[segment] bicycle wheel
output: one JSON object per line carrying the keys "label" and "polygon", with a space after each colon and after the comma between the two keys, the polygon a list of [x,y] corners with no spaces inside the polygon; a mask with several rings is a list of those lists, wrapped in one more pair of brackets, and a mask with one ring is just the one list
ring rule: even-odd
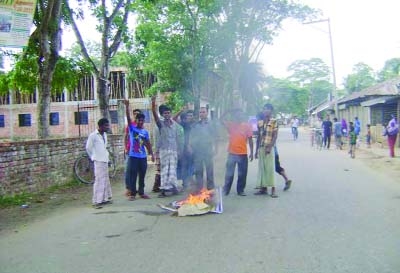
{"label": "bicycle wheel", "polygon": [[109,177],[112,178],[115,176],[116,172],[116,164],[115,157],[113,153],[109,152],[109,164],[108,162],[109,170]]}
{"label": "bicycle wheel", "polygon": [[77,159],[74,164],[74,174],[77,179],[82,183],[87,184],[93,184],[94,182],[94,164],[87,155],[84,154]]}

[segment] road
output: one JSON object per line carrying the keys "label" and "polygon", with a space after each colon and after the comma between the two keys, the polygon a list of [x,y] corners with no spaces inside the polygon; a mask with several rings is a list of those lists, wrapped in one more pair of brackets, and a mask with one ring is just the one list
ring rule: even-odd
{"label": "road", "polygon": [[[65,209],[55,213],[47,218],[33,223],[16,233],[5,233],[0,236],[0,272],[15,273],[84,273],[122,272],[153,273],[259,273],[345,273],[400,273],[400,185],[398,181],[363,164],[361,160],[351,159],[345,151],[331,150],[318,151],[310,148],[307,136],[301,130],[298,141],[291,140],[289,130],[281,129],[278,146],[283,165],[294,182],[290,191],[282,192],[283,180],[277,176],[278,195],[276,199],[264,196],[254,196],[256,182],[257,162],[250,162],[245,198],[233,193],[224,198],[224,213],[190,217],[174,217],[158,208],[156,204],[160,202],[167,203],[174,198],[159,199],[155,197],[149,200],[126,201],[122,196],[122,185],[114,185],[114,204],[99,211],[86,207]],[[223,161],[220,157],[217,163],[217,184],[223,185]]]}

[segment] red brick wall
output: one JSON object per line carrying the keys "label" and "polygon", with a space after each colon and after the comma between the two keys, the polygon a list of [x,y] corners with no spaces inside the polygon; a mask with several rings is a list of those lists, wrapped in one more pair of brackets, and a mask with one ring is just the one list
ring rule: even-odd
{"label": "red brick wall", "polygon": [[[85,149],[86,137],[82,138],[70,138],[46,140],[36,140],[20,142],[10,142],[0,143],[0,195],[11,195],[26,192],[37,192],[55,184],[60,185],[73,180],[73,166],[74,162]],[[122,135],[109,135],[110,150],[116,155],[117,161],[117,166],[123,164],[123,139]]]}

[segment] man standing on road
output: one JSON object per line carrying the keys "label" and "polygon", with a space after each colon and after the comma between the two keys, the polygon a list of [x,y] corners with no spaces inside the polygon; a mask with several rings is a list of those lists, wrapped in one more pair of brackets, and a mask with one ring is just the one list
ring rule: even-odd
{"label": "man standing on road", "polygon": [[193,127],[191,132],[190,139],[190,146],[193,153],[194,171],[196,182],[196,189],[197,191],[201,190],[204,186],[203,174],[205,167],[206,173],[207,189],[212,189],[215,187],[214,180],[214,170],[213,157],[216,152],[216,145],[217,147],[216,138],[216,129],[208,119],[208,113],[206,107],[200,107],[199,111],[199,115],[200,121],[196,122]]}
{"label": "man standing on road", "polygon": [[[227,157],[226,167],[225,182],[223,190],[225,195],[229,194],[233,181],[236,164],[238,165],[237,194],[240,196],[247,196],[244,192],[247,177],[248,163],[247,140],[250,148],[250,161],[253,161],[253,150],[252,129],[241,109],[234,109],[222,115],[221,121],[226,128],[229,134],[228,159]],[[225,120],[225,117],[228,113],[231,114],[231,120]]]}
{"label": "man standing on road", "polygon": [[297,140],[298,136],[298,132],[299,120],[295,114],[292,119],[290,123],[291,123],[291,128],[294,140]]}
{"label": "man standing on road", "polygon": [[268,187],[271,187],[271,197],[275,198],[278,197],[275,192],[275,177],[274,173],[275,165],[275,154],[273,148],[276,142],[278,131],[278,124],[276,120],[272,118],[273,106],[267,103],[263,108],[263,120],[258,120],[258,129],[259,131],[257,139],[256,152],[255,157],[259,159],[258,178],[259,187],[259,191],[254,194],[259,195],[268,195]]}
{"label": "man standing on road", "polygon": [[[145,148],[147,149],[147,152],[151,155],[151,159],[154,163],[154,157],[150,140],[149,134],[147,130],[143,128],[144,121],[145,117],[144,114],[140,113],[136,115],[136,125],[132,124],[129,112],[129,101],[125,99],[126,111],[126,116],[128,121],[129,127],[130,147],[126,175],[127,176],[128,188],[130,192],[129,200],[134,201],[137,192],[141,198],[145,199],[149,199],[149,196],[144,193],[145,182],[144,182],[147,169],[147,156]],[[138,192],[136,189],[136,180],[139,175],[139,183]]]}
{"label": "man standing on road", "polygon": [[177,170],[178,148],[178,124],[172,120],[171,115],[171,111],[169,107],[160,107],[161,114],[163,118],[163,120],[160,119],[156,111],[156,98],[152,96],[152,112],[159,131],[158,147],[160,156],[160,169],[161,167],[160,176],[161,184],[160,188],[161,192],[159,197],[165,197],[167,191],[172,191],[173,195],[178,194],[177,181]]}
{"label": "man standing on road", "polygon": [[94,208],[98,209],[102,208],[103,204],[111,203],[112,195],[108,167],[109,157],[109,153],[107,149],[107,131],[109,131],[109,122],[107,118],[103,118],[98,121],[98,129],[90,134],[86,143],[86,150],[91,160],[94,161],[94,171],[95,181],[93,186],[93,190],[92,203]]}

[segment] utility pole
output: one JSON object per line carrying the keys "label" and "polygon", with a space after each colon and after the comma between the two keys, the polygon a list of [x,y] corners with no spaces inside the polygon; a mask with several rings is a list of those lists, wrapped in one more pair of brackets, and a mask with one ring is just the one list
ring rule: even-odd
{"label": "utility pole", "polygon": [[330,49],[331,60],[331,64],[333,83],[333,89],[330,91],[329,96],[329,101],[333,101],[333,97],[337,97],[336,90],[336,76],[334,60],[334,55],[332,37],[330,22],[330,19],[328,18],[326,19],[324,19],[313,21],[302,23],[305,24],[313,24],[317,23],[326,22],[328,23],[328,30]]}

